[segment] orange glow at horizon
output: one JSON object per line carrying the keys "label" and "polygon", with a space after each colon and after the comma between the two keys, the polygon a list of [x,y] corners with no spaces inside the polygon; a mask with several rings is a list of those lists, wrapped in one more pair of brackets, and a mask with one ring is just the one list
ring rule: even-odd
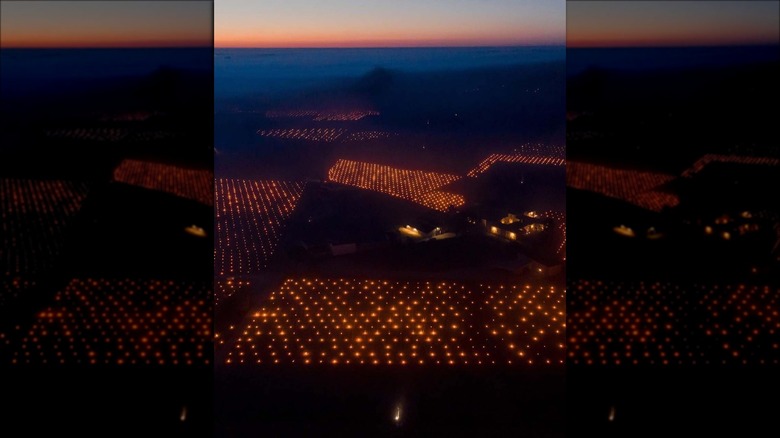
{"label": "orange glow at horizon", "polygon": [[83,1],[42,1],[2,2],[0,8],[0,48],[126,48],[181,47],[211,47],[213,39],[212,10],[211,2],[195,1],[118,1],[107,2]]}
{"label": "orange glow at horizon", "polygon": [[307,40],[303,41],[282,41],[278,42],[258,41],[225,41],[215,44],[214,48],[223,49],[300,49],[311,48],[315,49],[362,48],[386,48],[463,47],[499,47],[563,45],[563,41],[559,43],[551,42],[541,42],[537,44],[527,42],[523,43],[511,41],[473,41],[451,40],[369,40],[347,41],[331,41],[327,42]]}
{"label": "orange glow at horizon", "polygon": [[776,18],[780,12],[780,2],[744,1],[687,1],[669,2],[647,1],[615,2],[609,1],[583,1],[568,3],[566,46],[571,48],[600,47],[657,47],[766,45],[777,44],[780,40],[780,27]]}
{"label": "orange glow at horizon", "polygon": [[20,40],[4,41],[0,44],[0,48],[7,49],[74,49],[81,48],[85,49],[94,48],[206,48],[211,47],[211,40],[183,39],[144,39],[130,40],[95,37],[97,38],[45,40],[47,39],[27,40]]}
{"label": "orange glow at horizon", "polygon": [[535,34],[522,37],[515,35],[498,36],[478,35],[426,36],[427,35],[413,36],[394,34],[387,34],[356,36],[348,36],[320,32],[292,37],[288,35],[268,35],[226,34],[215,36],[214,48],[350,48],[373,47],[458,47],[481,46],[528,46],[563,45],[564,41],[552,33],[544,35]]}
{"label": "orange glow at horizon", "polygon": [[476,2],[472,0],[427,1],[407,0],[395,0],[391,2],[367,2],[359,0],[332,0],[325,2],[310,0],[265,0],[258,2],[243,0],[223,0],[215,2],[214,24],[215,48],[315,48],[485,46],[563,45],[565,41],[565,0],[527,0],[521,5],[515,0],[492,0],[488,2]]}
{"label": "orange glow at horizon", "polygon": [[127,37],[126,35],[109,33],[108,30],[100,29],[91,31],[74,31],[63,34],[60,30],[17,32],[10,34],[3,33],[0,44],[1,48],[118,48],[173,47],[210,47],[212,44],[211,35],[196,36],[182,32],[170,31],[166,33],[159,32],[149,36],[137,36]]}

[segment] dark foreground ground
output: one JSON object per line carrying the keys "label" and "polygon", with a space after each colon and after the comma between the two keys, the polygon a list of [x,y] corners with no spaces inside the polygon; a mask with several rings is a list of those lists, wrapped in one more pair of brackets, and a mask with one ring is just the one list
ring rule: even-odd
{"label": "dark foreground ground", "polygon": [[[485,367],[481,368],[405,368],[255,367],[217,367],[214,395],[225,403],[215,403],[216,436],[344,436],[509,436],[564,437],[565,410],[564,405],[565,376],[562,369]],[[394,419],[400,406],[399,422]]]}
{"label": "dark foreground ground", "polygon": [[763,436],[776,428],[777,413],[780,405],[775,395],[780,387],[777,368],[680,368],[676,369],[648,368],[590,368],[567,366],[566,386],[567,437],[722,436],[733,432],[737,436]]}
{"label": "dark foreground ground", "polygon": [[76,436],[212,436],[213,415],[211,386],[213,371],[211,367],[185,369],[179,368],[65,368],[14,368],[2,369],[0,402],[4,406],[0,431],[5,436],[39,436],[75,432]]}

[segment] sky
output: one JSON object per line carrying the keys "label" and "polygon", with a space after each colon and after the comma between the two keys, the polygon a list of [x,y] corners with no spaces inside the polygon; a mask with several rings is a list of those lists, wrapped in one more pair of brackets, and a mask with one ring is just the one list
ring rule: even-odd
{"label": "sky", "polygon": [[777,44],[780,40],[780,1],[774,0],[759,1],[569,1],[567,7],[567,47],[691,46]]}
{"label": "sky", "polygon": [[331,47],[417,47],[452,46],[561,45],[565,44],[565,0],[216,0],[215,5],[215,46],[219,48],[253,47],[258,48]]}
{"label": "sky", "polygon": [[212,23],[213,1],[146,1],[142,0],[124,1],[15,1],[1,0],[0,5],[0,48],[74,48],[107,47],[199,47],[211,46],[213,32]]}

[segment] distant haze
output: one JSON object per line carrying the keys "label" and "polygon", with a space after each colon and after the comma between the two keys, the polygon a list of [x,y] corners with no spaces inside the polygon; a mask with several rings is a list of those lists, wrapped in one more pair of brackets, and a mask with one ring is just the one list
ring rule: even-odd
{"label": "distant haze", "polygon": [[400,0],[386,1],[364,0],[217,0],[215,4],[215,46],[226,48],[420,47],[447,46],[559,45],[565,42],[565,0]]}
{"label": "distant haze", "polygon": [[355,79],[379,67],[399,72],[421,72],[461,70],[554,62],[564,62],[566,49],[562,46],[538,47],[425,48],[328,49],[215,49],[214,58],[215,95],[217,99],[244,96],[250,94],[269,95],[321,86],[325,82],[342,79]]}

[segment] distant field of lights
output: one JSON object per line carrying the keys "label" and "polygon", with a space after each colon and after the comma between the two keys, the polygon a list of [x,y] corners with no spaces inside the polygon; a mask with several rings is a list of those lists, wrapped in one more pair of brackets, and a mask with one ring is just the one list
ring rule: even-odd
{"label": "distant field of lights", "polygon": [[679,204],[679,200],[676,195],[659,191],[660,186],[674,179],[673,175],[652,172],[617,169],[585,163],[569,161],[566,165],[567,186],[577,189],[591,191],[627,202],[645,209],[658,212],[667,207],[673,207]]}
{"label": "distant field of lights", "polygon": [[127,159],[122,161],[114,171],[113,177],[115,181],[150,189],[161,191],[208,205],[214,205],[213,171],[190,169],[164,164]]}
{"label": "distant field of lights", "polygon": [[780,291],[769,286],[696,284],[688,285],[654,282],[591,281],[583,280],[571,283],[568,305],[568,359],[571,364],[616,366],[625,365],[677,366],[730,364],[751,365],[779,364],[780,357]]}
{"label": "distant field of lights", "polygon": [[46,135],[52,138],[69,139],[81,141],[108,142],[116,142],[124,139],[129,135],[130,131],[124,128],[108,127],[103,128],[91,128],[55,129],[47,131]]}
{"label": "distant field of lights", "polygon": [[478,165],[466,174],[470,177],[476,177],[490,169],[494,164],[502,162],[505,163],[514,163],[540,165],[559,166],[563,166],[567,163],[564,157],[521,153],[517,154],[491,154]]}
{"label": "distant field of lights", "polygon": [[54,257],[61,251],[66,230],[80,209],[88,193],[87,184],[58,180],[0,179],[0,244],[3,248],[0,252],[0,267],[7,276],[19,273],[36,273],[49,268],[53,262]]}
{"label": "distant field of lights", "polygon": [[328,180],[340,183],[387,194],[419,204],[436,210],[445,211],[451,206],[462,206],[465,201],[462,195],[440,191],[438,189],[461,178],[459,176],[448,174],[415,170],[405,170],[377,164],[340,159],[328,170]]}
{"label": "distant field of lights", "polygon": [[343,128],[277,128],[266,130],[258,130],[257,134],[262,137],[276,138],[288,140],[299,140],[317,142],[331,142],[335,141],[344,134],[347,130]]}
{"label": "distant field of lights", "polygon": [[397,134],[385,131],[358,131],[349,134],[344,141],[346,142],[359,141],[367,141],[393,137]]}
{"label": "distant field of lights", "polygon": [[256,273],[266,267],[275,250],[287,220],[294,210],[303,192],[306,183],[263,180],[257,181],[234,179],[216,179],[216,209],[215,273],[220,276],[227,275]]}
{"label": "distant field of lights", "polygon": [[524,366],[561,366],[565,360],[565,291],[552,286],[476,284],[445,282],[363,280],[301,278],[287,280],[242,324],[231,326],[227,332],[216,335],[218,348],[227,349],[226,364],[293,364],[325,366],[349,365],[360,366],[417,366],[422,365],[451,366],[473,366],[498,364]]}
{"label": "distant field of lights", "polygon": [[700,158],[689,168],[684,171],[682,176],[686,177],[690,177],[701,171],[709,164],[715,162],[719,162],[741,164],[751,165],[772,166],[776,166],[780,165],[780,159],[768,157],[756,157],[733,155],[707,154]]}
{"label": "distant field of lights", "polygon": [[315,121],[357,121],[369,116],[376,116],[380,114],[379,112],[370,110],[287,110],[272,110],[265,113],[266,118],[309,118]]}
{"label": "distant field of lights", "polygon": [[10,337],[7,341],[13,351],[12,364],[81,364],[104,365],[186,365],[207,364],[211,363],[212,321],[211,289],[203,284],[191,284],[174,281],[122,279],[114,280],[85,278],[73,280],[62,290],[57,293],[53,304],[38,313],[35,321],[28,329],[20,329],[17,341]]}
{"label": "distant field of lights", "polygon": [[556,251],[557,256],[562,256],[565,261],[566,238],[566,216],[564,212],[550,211],[543,211],[538,214],[542,217],[551,219],[554,221],[554,225],[560,233],[561,237],[561,241]]}
{"label": "distant field of lights", "polygon": [[525,143],[515,147],[512,152],[519,155],[560,158],[563,159],[566,157],[566,146],[552,145],[541,143]]}

